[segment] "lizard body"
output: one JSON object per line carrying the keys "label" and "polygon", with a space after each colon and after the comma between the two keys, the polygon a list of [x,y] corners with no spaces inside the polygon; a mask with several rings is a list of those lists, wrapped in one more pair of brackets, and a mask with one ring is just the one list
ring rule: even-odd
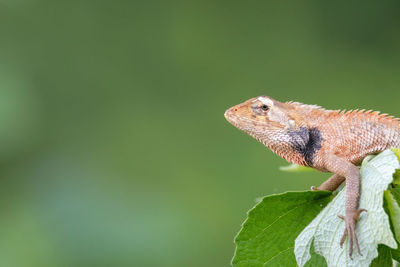
{"label": "lizard body", "polygon": [[327,110],[315,105],[308,105],[296,102],[289,102],[283,103],[266,96],[259,97],[250,99],[227,110],[225,114],[226,119],[233,125],[258,140],[287,161],[304,166],[309,166],[321,171],[335,173],[332,177],[316,189],[334,191],[346,179],[346,216],[338,216],[345,221],[346,227],[341,242],[342,246],[347,236],[350,243],[349,253],[352,258],[353,244],[361,255],[355,228],[357,219],[363,210],[358,207],[360,187],[360,172],[358,166],[367,155],[377,153],[391,147],[400,147],[400,120],[391,116],[374,111],[357,110],[351,111]]}

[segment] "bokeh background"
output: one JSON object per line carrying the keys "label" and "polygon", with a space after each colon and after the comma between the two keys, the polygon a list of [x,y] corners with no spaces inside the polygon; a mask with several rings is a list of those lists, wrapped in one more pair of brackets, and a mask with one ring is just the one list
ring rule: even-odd
{"label": "bokeh background", "polygon": [[369,108],[400,116],[400,3],[396,1],[345,1],[341,3],[324,1],[88,1],[0,0],[0,266],[228,266],[234,251],[233,239],[257,197],[289,190],[306,190],[330,175],[321,173],[281,173],[277,167],[287,164],[254,140],[229,125],[223,116],[225,109],[254,96],[267,95],[282,101],[293,100],[334,109]]}

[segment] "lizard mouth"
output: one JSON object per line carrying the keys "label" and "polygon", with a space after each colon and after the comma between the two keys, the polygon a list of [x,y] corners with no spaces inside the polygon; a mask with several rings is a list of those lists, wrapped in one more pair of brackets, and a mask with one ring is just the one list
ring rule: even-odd
{"label": "lizard mouth", "polygon": [[242,131],[248,134],[266,146],[268,146],[269,143],[268,143],[267,139],[261,137],[266,133],[264,133],[254,126],[258,123],[256,122],[258,121],[250,119],[246,117],[239,116],[229,109],[225,112],[225,114],[224,115],[228,122],[241,131]]}
{"label": "lizard mouth", "polygon": [[239,125],[239,121],[243,120],[242,119],[240,116],[236,115],[232,109],[229,109],[225,111],[224,116],[228,122],[232,124],[234,126],[238,128],[240,128]]}
{"label": "lizard mouth", "polygon": [[258,121],[250,119],[246,117],[240,116],[236,114],[235,113],[232,109],[228,109],[224,114],[225,117],[227,121],[237,128],[246,132],[251,132],[252,126],[254,127]]}
{"label": "lizard mouth", "polygon": [[227,120],[230,122],[231,122],[231,118],[234,116],[235,116],[231,110],[232,109],[229,109],[225,111],[224,116],[226,119]]}

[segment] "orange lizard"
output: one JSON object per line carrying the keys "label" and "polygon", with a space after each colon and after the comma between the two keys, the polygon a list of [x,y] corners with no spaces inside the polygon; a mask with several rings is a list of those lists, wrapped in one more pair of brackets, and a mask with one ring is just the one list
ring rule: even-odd
{"label": "orange lizard", "polygon": [[296,102],[289,102],[283,103],[266,96],[261,96],[248,100],[229,109],[225,113],[225,117],[231,124],[258,140],[277,154],[290,162],[304,166],[308,166],[324,172],[332,172],[332,176],[317,188],[312,187],[313,190],[325,190],[334,191],[346,180],[345,216],[338,215],[345,223],[345,230],[340,242],[342,247],[347,236],[349,241],[349,256],[352,257],[354,244],[359,254],[362,255],[360,249],[356,233],[356,223],[361,213],[366,210],[359,208],[360,182],[360,171],[358,166],[366,155],[377,153],[391,147],[400,147],[400,120],[391,116],[374,111],[356,110],[352,111],[327,110],[315,105],[308,105]]}

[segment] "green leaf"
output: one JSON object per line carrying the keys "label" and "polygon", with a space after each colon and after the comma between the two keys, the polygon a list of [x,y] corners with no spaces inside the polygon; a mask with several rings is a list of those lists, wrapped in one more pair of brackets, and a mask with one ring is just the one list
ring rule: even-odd
{"label": "green leaf", "polygon": [[[248,216],[235,240],[236,246],[236,250],[232,262],[232,266],[295,266],[296,262],[293,250],[294,248],[294,241],[297,236],[304,228],[321,210],[331,199],[331,193],[326,191],[306,191],[304,192],[289,192],[281,194],[264,197],[263,200],[248,212]],[[321,263],[321,259],[317,257],[316,261]]]}
{"label": "green leaf", "polygon": [[[398,185],[396,186],[400,186],[400,169],[397,169],[394,175],[393,184]],[[400,162],[400,149],[398,148],[392,148],[394,149],[390,149],[394,152]]]}
{"label": "green leaf", "polygon": [[400,205],[399,207],[400,199],[400,188],[392,188],[390,189],[385,191],[384,195],[387,202],[387,207],[391,219],[394,232],[396,238],[399,243],[400,241]]}
{"label": "green leaf", "polygon": [[311,171],[315,170],[309,167],[303,166],[296,164],[289,164],[291,165],[283,166],[282,166],[278,168],[282,171],[289,172],[299,172]]}
{"label": "green leaf", "polygon": [[388,216],[385,212],[383,206],[383,194],[393,179],[393,174],[399,166],[399,161],[392,151],[386,150],[361,167],[362,184],[360,198],[360,208],[367,209],[368,212],[362,214],[357,225],[357,234],[361,251],[364,257],[355,252],[352,261],[348,255],[348,241],[341,249],[339,244],[345,227],[344,222],[338,218],[338,214],[345,214],[345,187],[338,194],[327,206],[302,232],[297,238],[295,242],[295,253],[298,265],[303,266],[311,258],[310,251],[312,243],[314,244],[315,252],[324,256],[329,266],[369,266],[372,260],[378,256],[377,248],[378,244],[384,244],[392,248],[397,248],[396,242],[391,231]]}
{"label": "green leaf", "polygon": [[400,262],[400,245],[398,242],[398,249],[391,249],[391,254],[392,258],[398,262]]}
{"label": "green leaf", "polygon": [[391,193],[398,204],[400,205],[400,188],[392,188],[390,189]]}
{"label": "green leaf", "polygon": [[311,254],[311,258],[305,265],[305,267],[317,267],[315,266],[322,267],[327,267],[327,264],[324,257],[316,253],[315,254],[314,248],[312,245]]}
{"label": "green leaf", "polygon": [[[392,229],[392,233],[395,233],[395,237],[396,236],[396,232],[395,232],[394,228],[394,224],[396,223],[398,223],[393,220],[393,216],[390,215],[389,206],[389,202],[393,200],[389,199],[388,198],[386,195],[388,190],[386,191],[385,192],[384,204],[383,206],[385,210],[386,214],[389,214],[390,220],[390,228]],[[390,249],[391,257],[395,260],[399,262],[400,262],[400,245],[398,241],[399,240],[396,240],[397,244],[397,249]],[[392,196],[393,198],[393,193]],[[391,190],[390,188],[389,190]]]}
{"label": "green leaf", "polygon": [[392,257],[391,250],[390,248],[382,244],[378,246],[378,254],[379,256],[372,261],[370,267],[391,267],[393,266],[393,262]]}
{"label": "green leaf", "polygon": [[[384,202],[383,206],[386,213],[387,214],[388,214],[391,219],[390,221],[390,225],[392,233],[395,233],[394,227],[393,223],[394,223],[393,219],[390,215],[389,206],[390,199],[388,200],[387,194],[388,190],[386,191],[385,192]],[[396,240],[397,245],[397,249],[391,249],[390,247],[391,258],[397,261],[400,261],[400,245],[398,241]],[[379,255],[378,258],[381,256],[379,251]],[[373,261],[374,262],[376,259]]]}

